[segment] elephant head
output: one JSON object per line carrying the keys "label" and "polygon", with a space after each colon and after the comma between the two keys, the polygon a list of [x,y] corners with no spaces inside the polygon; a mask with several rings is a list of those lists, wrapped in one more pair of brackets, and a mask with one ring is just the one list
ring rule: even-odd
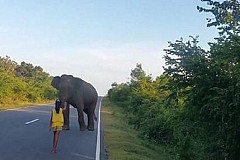
{"label": "elephant head", "polygon": [[70,98],[72,96],[73,92],[69,92],[69,90],[72,90],[74,86],[73,87],[73,83],[72,81],[74,77],[71,75],[64,75],[66,74],[62,75],[61,77],[57,76],[53,78],[51,85],[59,91],[59,98],[60,98],[62,102],[66,102],[68,98]]}
{"label": "elephant head", "polygon": [[57,77],[54,77],[51,83],[52,86],[58,90],[59,89],[59,85],[60,81],[61,80],[59,76],[55,76]]}

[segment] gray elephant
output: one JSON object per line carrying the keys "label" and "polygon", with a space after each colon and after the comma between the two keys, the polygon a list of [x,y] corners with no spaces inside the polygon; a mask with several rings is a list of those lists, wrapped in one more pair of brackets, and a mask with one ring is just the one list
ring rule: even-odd
{"label": "gray elephant", "polygon": [[62,104],[66,103],[67,104],[63,114],[64,114],[64,126],[63,128],[67,130],[69,129],[69,104],[76,108],[78,113],[78,120],[81,132],[82,131],[86,129],[86,125],[85,125],[83,112],[87,113],[88,121],[87,129],[93,132],[94,128],[94,119],[96,119],[95,112],[95,108],[97,103],[98,95],[97,91],[96,90],[91,84],[86,82],[80,78],[74,77],[71,75],[65,75],[65,74],[61,76],[62,77],[57,76],[53,78],[51,85],[59,91],[59,99],[63,102]]}

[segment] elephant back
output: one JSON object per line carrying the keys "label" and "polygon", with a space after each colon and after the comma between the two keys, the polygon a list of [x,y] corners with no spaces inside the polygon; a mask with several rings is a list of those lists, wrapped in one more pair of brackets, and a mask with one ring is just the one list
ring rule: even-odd
{"label": "elephant back", "polygon": [[98,97],[98,94],[96,90],[93,85],[79,78],[76,78],[75,85],[80,93],[80,95],[82,95],[84,99],[85,100],[92,101],[96,101]]}

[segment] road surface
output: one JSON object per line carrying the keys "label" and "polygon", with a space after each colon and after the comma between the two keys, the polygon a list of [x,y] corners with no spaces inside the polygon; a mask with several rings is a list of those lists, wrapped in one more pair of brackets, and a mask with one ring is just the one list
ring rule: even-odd
{"label": "road surface", "polygon": [[[60,139],[58,145],[58,152],[55,154],[51,154],[53,133],[49,129],[49,122],[51,109],[55,106],[51,105],[46,105],[44,106],[37,106],[5,111],[0,112],[0,160],[44,160],[42,159],[51,160],[94,160],[101,159],[98,157],[100,153],[95,148],[99,149],[97,142],[97,137],[102,137],[98,135],[98,123],[99,122],[95,121],[95,131],[80,131],[77,119],[77,112],[75,108],[70,108],[70,130],[66,131],[62,131],[60,135]],[[99,97],[95,113],[99,121],[99,107],[101,103],[101,99]],[[87,125],[87,120],[85,116],[85,122]]]}

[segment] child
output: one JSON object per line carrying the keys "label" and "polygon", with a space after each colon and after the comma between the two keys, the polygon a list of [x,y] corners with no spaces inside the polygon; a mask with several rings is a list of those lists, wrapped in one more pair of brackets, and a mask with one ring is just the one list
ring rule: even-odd
{"label": "child", "polygon": [[55,107],[56,108],[52,109],[51,113],[50,126],[49,124],[50,130],[52,130],[54,135],[53,140],[53,146],[52,153],[56,153],[57,146],[59,138],[60,133],[62,129],[64,121],[63,117],[63,113],[62,112],[65,108],[62,109],[61,106],[61,102],[58,98],[55,102]]}

